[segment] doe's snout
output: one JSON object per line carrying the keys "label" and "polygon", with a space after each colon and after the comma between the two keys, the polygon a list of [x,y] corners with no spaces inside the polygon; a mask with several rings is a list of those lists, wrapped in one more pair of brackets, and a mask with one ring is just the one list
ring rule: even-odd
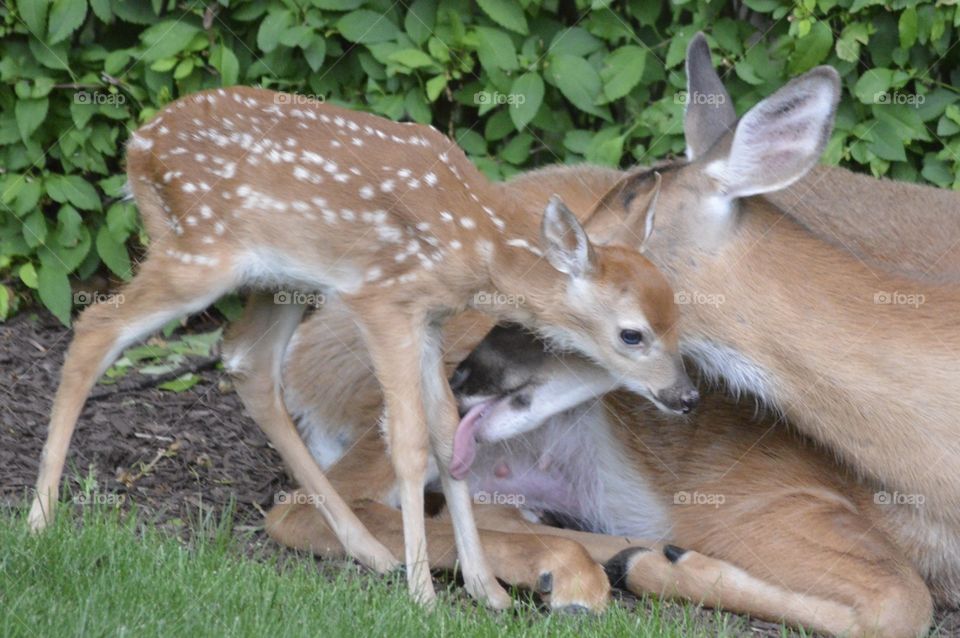
{"label": "doe's snout", "polygon": [[675,384],[657,394],[656,399],[669,409],[678,412],[685,414],[689,413],[696,408],[700,400],[700,394],[689,378],[683,373]]}

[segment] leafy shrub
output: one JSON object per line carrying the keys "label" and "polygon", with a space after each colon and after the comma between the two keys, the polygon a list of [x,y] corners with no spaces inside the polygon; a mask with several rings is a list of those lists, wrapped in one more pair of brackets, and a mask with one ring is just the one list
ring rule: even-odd
{"label": "leafy shrub", "polygon": [[936,5],[910,0],[743,0],[624,1],[492,0],[266,0],[19,0],[0,5],[0,212],[0,319],[32,293],[66,324],[74,301],[70,284],[103,272],[121,280],[131,277],[131,260],[145,245],[133,203],[122,199],[122,148],[130,132],[174,98],[206,87],[247,84],[303,93],[386,116],[431,123],[452,135],[486,173],[496,179],[544,163],[585,161],[624,166],[682,152],[684,49],[696,30],[705,30],[740,113],[792,77],[824,62],[835,66],[843,77],[845,93],[826,160],[901,179],[960,189],[960,107],[958,103],[960,10],[950,1]]}

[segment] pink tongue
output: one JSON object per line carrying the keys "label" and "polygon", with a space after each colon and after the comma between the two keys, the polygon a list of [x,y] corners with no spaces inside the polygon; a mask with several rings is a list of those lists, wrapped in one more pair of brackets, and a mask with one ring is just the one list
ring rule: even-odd
{"label": "pink tongue", "polygon": [[490,400],[479,404],[472,407],[461,420],[456,431],[453,444],[453,454],[449,470],[454,479],[461,480],[466,476],[476,456],[476,439],[477,427],[485,411],[493,404],[494,400]]}

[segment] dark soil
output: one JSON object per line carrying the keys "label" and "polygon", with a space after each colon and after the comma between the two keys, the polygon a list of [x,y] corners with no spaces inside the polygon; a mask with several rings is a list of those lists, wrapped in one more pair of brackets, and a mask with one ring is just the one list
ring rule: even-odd
{"label": "dark soil", "polygon": [[[115,385],[98,385],[82,414],[70,448],[65,476],[69,494],[82,495],[87,477],[96,478],[95,495],[123,494],[123,508],[135,505],[141,520],[188,537],[199,519],[218,521],[225,512],[232,512],[234,529],[243,531],[251,549],[280,551],[262,532],[262,513],[272,506],[276,494],[290,485],[278,456],[244,410],[224,371],[208,364],[198,371],[203,380],[192,388],[180,393],[158,390],[156,380],[133,372]],[[11,509],[27,502],[35,481],[48,418],[63,358],[72,333],[47,313],[33,314],[25,311],[0,327],[0,509]],[[743,636],[781,636],[778,625],[728,616],[726,625],[742,628]],[[960,636],[960,611],[942,611],[937,618],[940,636]],[[190,329],[211,330],[216,326],[202,319]],[[618,596],[622,603],[633,606],[639,601],[625,593]],[[714,613],[704,610],[701,617],[708,626],[716,621]],[[77,508],[84,507],[82,496],[73,499]]]}
{"label": "dark soil", "polygon": [[[73,494],[82,494],[81,481],[91,474],[97,479],[96,494],[123,494],[127,505],[135,504],[146,521],[173,525],[223,511],[235,503],[237,524],[260,526],[262,509],[268,509],[286,481],[280,458],[247,416],[225,373],[219,369],[201,370],[202,382],[181,393],[158,390],[152,378],[134,372],[115,385],[99,385],[82,413],[70,449],[65,477]],[[0,504],[13,505],[24,500],[34,485],[53,397],[65,351],[72,333],[47,314],[33,315],[25,313],[0,326],[0,389],[3,401],[0,416]]]}

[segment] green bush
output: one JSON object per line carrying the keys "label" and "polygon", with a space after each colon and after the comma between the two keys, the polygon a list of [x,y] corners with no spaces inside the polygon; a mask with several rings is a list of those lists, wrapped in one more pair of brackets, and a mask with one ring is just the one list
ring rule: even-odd
{"label": "green bush", "polygon": [[826,159],[882,175],[960,189],[960,63],[957,30],[960,14],[954,0],[935,4],[906,0],[832,0],[656,1],[460,0],[224,0],[19,0],[0,4],[0,279],[0,319],[33,294],[66,324],[72,306],[70,279],[82,280],[100,272],[123,280],[131,276],[131,254],[141,254],[145,243],[132,202],[123,201],[123,145],[130,132],[174,98],[207,87],[245,83],[307,94],[390,117],[431,123],[452,135],[486,173],[496,179],[544,163],[585,161],[623,166],[681,153],[685,46],[696,30],[705,30],[740,113],[795,75],[823,62],[837,67],[844,79],[844,97]]}

